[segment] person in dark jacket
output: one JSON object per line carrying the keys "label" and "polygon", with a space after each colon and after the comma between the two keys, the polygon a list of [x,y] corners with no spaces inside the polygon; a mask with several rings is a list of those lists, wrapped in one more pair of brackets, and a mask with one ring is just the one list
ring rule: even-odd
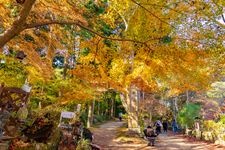
{"label": "person in dark jacket", "polygon": [[171,125],[174,133],[177,133],[178,127],[177,123],[175,119],[174,118]]}
{"label": "person in dark jacket", "polygon": [[163,129],[164,133],[167,133],[168,128],[168,124],[167,120],[164,120],[162,126],[163,124]]}
{"label": "person in dark jacket", "polygon": [[145,136],[148,140],[149,141],[148,146],[154,146],[155,144],[155,139],[157,135],[155,132],[155,130],[150,126],[148,126],[145,130],[144,128],[144,132],[143,130]]}
{"label": "person in dark jacket", "polygon": [[91,143],[93,139],[93,134],[92,133],[89,129],[85,128],[83,128],[83,138],[89,140]]}
{"label": "person in dark jacket", "polygon": [[156,128],[156,132],[158,136],[161,132],[162,124],[160,120],[157,120],[154,125]]}

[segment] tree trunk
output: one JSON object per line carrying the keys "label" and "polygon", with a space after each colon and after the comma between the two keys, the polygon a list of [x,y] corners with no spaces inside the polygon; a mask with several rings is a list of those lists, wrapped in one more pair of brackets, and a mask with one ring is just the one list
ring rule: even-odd
{"label": "tree trunk", "polygon": [[100,102],[97,102],[97,115],[100,115]]}
{"label": "tree trunk", "polygon": [[174,108],[173,107],[174,110],[174,119],[177,119],[178,109],[177,101],[177,97],[175,97],[173,103],[174,101],[174,106],[173,104]]}
{"label": "tree trunk", "polygon": [[136,112],[137,110],[137,116],[139,116],[139,101],[141,100],[141,96],[139,91],[137,91],[136,103],[137,105]]}
{"label": "tree trunk", "polygon": [[187,89],[186,94],[186,104],[190,103],[189,102],[189,93]]}
{"label": "tree trunk", "polygon": [[78,121],[81,113],[81,104],[77,104],[74,108],[74,111],[76,115],[75,116],[75,117]]}
{"label": "tree trunk", "polygon": [[94,121],[94,117],[95,107],[95,100],[92,101],[91,114],[91,125],[92,125]]}
{"label": "tree trunk", "polygon": [[110,117],[113,118],[114,116],[114,100],[115,102],[114,97],[111,102],[111,108]]}
{"label": "tree trunk", "polygon": [[90,128],[91,127],[91,123],[92,109],[92,105],[90,103],[88,106],[88,113],[87,124],[87,128]]}
{"label": "tree trunk", "polygon": [[136,132],[140,132],[140,128],[138,124],[138,105],[137,101],[138,103],[137,89],[133,88],[129,88],[129,89],[127,93],[125,97],[124,95],[126,94],[120,94],[121,100],[124,107],[128,115],[128,126],[129,130],[135,131]]}
{"label": "tree trunk", "polygon": [[[67,72],[68,66],[67,61],[64,65],[63,72],[63,80],[66,80]],[[65,59],[67,59],[66,56]]]}
{"label": "tree trunk", "polygon": [[107,100],[107,107],[108,105],[107,110],[107,115],[109,119],[110,117],[111,112],[111,108],[110,104],[111,106],[110,100]]}
{"label": "tree trunk", "polygon": [[150,110],[149,115],[149,126],[152,122],[152,110]]}

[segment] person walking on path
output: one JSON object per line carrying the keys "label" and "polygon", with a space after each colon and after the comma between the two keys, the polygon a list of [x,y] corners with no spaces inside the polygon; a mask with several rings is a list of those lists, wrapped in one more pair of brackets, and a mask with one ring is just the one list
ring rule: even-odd
{"label": "person walking on path", "polygon": [[151,126],[148,126],[145,130],[144,128],[144,132],[143,130],[145,136],[149,142],[148,145],[149,146],[154,146],[155,144],[155,139],[157,135],[154,130]]}
{"label": "person walking on path", "polygon": [[167,120],[164,120],[162,126],[163,124],[163,129],[164,133],[167,133],[168,128],[168,124]]}
{"label": "person walking on path", "polygon": [[119,115],[119,120],[122,121],[122,112],[120,112]]}
{"label": "person walking on path", "polygon": [[178,127],[177,123],[175,119],[173,119],[172,123],[172,127],[173,133],[177,133]]}
{"label": "person walking on path", "polygon": [[[178,135],[170,135],[164,134],[160,135],[157,137],[155,137],[156,141],[154,141],[154,147],[149,147],[146,145],[150,142],[145,140],[147,139],[141,138],[136,136],[136,134],[130,134],[126,136],[126,141],[131,141],[129,142],[124,142],[124,131],[128,130],[125,122],[121,122],[117,121],[110,121],[102,124],[96,127],[91,128],[91,130],[94,136],[93,143],[96,144],[101,147],[102,150],[148,150],[152,149],[163,150],[189,150],[193,149],[198,150],[202,149],[203,150],[225,150],[225,147],[212,143],[210,144],[203,141],[197,141],[191,140],[182,135],[176,136]],[[146,128],[149,124],[149,123],[144,127]],[[170,124],[168,123],[168,126],[172,125]]]}
{"label": "person walking on path", "polygon": [[158,120],[156,121],[154,126],[156,127],[156,131],[157,135],[161,133],[162,124],[160,120]]}

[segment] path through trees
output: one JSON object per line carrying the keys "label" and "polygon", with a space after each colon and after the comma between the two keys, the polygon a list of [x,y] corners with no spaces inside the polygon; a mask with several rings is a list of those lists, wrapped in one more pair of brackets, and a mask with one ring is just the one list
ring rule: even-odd
{"label": "path through trees", "polygon": [[147,141],[138,137],[128,136],[130,137],[123,137],[121,133],[125,130],[124,124],[126,124],[123,122],[115,121],[113,122],[108,122],[104,124],[99,126],[98,128],[93,128],[92,130],[94,134],[94,140],[93,142],[98,145],[104,150],[166,150],[202,150],[200,149],[209,150],[222,150],[225,148],[219,145],[204,143],[206,142],[191,141],[186,138],[182,137],[184,136],[178,135],[174,136],[173,134],[169,133],[168,135],[164,134],[160,134],[157,138],[156,145],[155,147],[151,147],[147,146]]}

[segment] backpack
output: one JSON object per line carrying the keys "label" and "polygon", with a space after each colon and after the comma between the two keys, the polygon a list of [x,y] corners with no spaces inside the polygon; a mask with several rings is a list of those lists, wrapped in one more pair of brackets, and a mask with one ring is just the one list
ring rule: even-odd
{"label": "backpack", "polygon": [[160,127],[160,125],[157,121],[156,126],[156,127]]}
{"label": "backpack", "polygon": [[145,129],[144,132],[145,136],[148,137],[156,137],[156,135],[153,129]]}

